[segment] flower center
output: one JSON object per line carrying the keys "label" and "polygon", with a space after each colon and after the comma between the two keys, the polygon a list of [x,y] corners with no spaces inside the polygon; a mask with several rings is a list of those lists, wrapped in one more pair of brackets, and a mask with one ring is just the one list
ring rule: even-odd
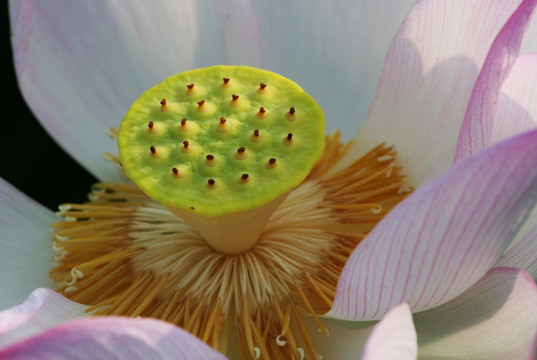
{"label": "flower center", "polygon": [[[381,144],[341,171],[332,170],[349,148],[341,143],[338,132],[324,138],[324,151],[311,170],[291,189],[284,188],[272,193],[268,202],[248,199],[249,204],[224,219],[233,226],[222,227],[221,214],[205,214],[199,196],[213,197],[216,183],[231,188],[230,194],[219,193],[223,197],[243,199],[232,190],[242,191],[244,186],[265,178],[270,183],[274,168],[294,164],[281,155],[267,155],[259,169],[253,165],[247,173],[237,165],[241,173],[231,187],[225,184],[228,175],[212,176],[201,186],[193,180],[196,195],[173,204],[156,202],[134,184],[106,183],[95,184],[87,204],[61,204],[59,214],[67,220],[53,224],[54,233],[55,265],[51,273],[59,292],[77,302],[91,305],[90,311],[98,315],[119,315],[152,317],[171,322],[187,330],[225,354],[230,339],[235,338],[237,357],[244,359],[303,359],[307,352],[312,359],[319,359],[302,316],[312,316],[321,332],[328,336],[328,331],[318,317],[331,308],[340,274],[350,254],[379,220],[409,193],[401,168],[395,165],[395,150]],[[157,185],[170,184],[177,186],[173,181],[187,179],[194,166],[207,166],[211,172],[223,160],[213,152],[201,156],[201,164],[183,163],[175,165]],[[234,237],[233,227],[246,226],[245,218],[258,230],[253,241],[232,251],[225,251],[240,236]],[[161,146],[152,145],[144,154],[143,162],[166,158],[170,152]],[[260,142],[275,137],[257,127],[244,138]],[[167,126],[160,120],[145,125],[145,136],[153,141],[152,135]],[[295,146],[303,140],[288,133],[276,142],[285,152],[290,140]],[[191,152],[177,152],[189,155],[205,145],[184,139]],[[273,107],[265,106],[257,109],[257,119],[266,119]],[[234,110],[249,99],[233,96],[229,103]],[[224,76],[221,88],[233,87],[233,76]],[[256,91],[265,93],[270,87],[270,81],[263,81]],[[296,119],[298,111],[293,107],[282,117]],[[228,123],[226,116],[218,117],[216,130]],[[186,94],[201,91],[188,82]],[[179,126],[200,126],[200,121],[190,124],[182,118]],[[172,108],[175,102],[163,101],[158,106]],[[196,99],[196,108],[211,105]],[[109,159],[119,165],[118,157],[107,155]],[[191,212],[190,205],[194,201],[198,212]],[[247,216],[255,211],[263,216]],[[282,180],[276,176],[276,188]],[[233,169],[233,161],[225,161]]]}

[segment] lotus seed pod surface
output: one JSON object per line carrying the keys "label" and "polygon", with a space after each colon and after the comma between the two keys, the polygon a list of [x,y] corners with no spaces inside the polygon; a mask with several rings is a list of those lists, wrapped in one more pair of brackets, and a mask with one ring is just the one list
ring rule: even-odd
{"label": "lotus seed pod surface", "polygon": [[121,125],[118,140],[121,164],[129,178],[149,196],[165,205],[183,209],[203,216],[218,216],[262,206],[300,184],[322,153],[324,146],[324,116],[316,101],[294,82],[270,71],[241,66],[214,66],[185,72],[175,75],[143,93],[126,114]]}

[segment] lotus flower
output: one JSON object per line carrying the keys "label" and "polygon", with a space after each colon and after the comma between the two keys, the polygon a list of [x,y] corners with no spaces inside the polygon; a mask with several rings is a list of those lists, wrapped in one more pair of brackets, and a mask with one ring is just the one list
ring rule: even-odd
{"label": "lotus flower", "polygon": [[[329,173],[353,178],[356,162],[381,142],[395,145],[375,160],[397,162],[381,174],[405,177],[415,191],[410,194],[399,183],[397,206],[367,209],[382,219],[364,233],[355,228],[337,238],[356,240],[338,243],[341,251],[330,251],[317,264],[322,271],[296,277],[289,307],[297,305],[310,316],[292,315],[273,306],[275,321],[264,311],[238,316],[244,323],[229,323],[239,335],[227,350],[229,357],[267,358],[269,354],[287,354],[292,358],[310,357],[383,359],[388,358],[533,359],[537,342],[537,216],[531,212],[537,200],[537,90],[537,56],[528,52],[535,49],[535,25],[530,20],[537,1],[482,1],[450,3],[426,0],[414,4],[389,46],[371,108],[365,116],[376,78],[380,56],[401,13],[387,2],[332,4],[308,2],[308,6],[233,2],[217,5],[182,1],[160,6],[136,6],[129,2],[103,2],[89,6],[83,4],[10,2],[14,52],[19,83],[27,102],[46,129],[75,158],[102,181],[125,181],[116,170],[102,164],[95,147],[114,153],[113,144],[101,141],[103,131],[117,123],[137,95],[172,73],[215,63],[238,63],[267,68],[291,77],[319,100],[331,127],[341,127],[345,134],[359,127],[361,117],[366,119],[351,147],[340,150],[336,135],[326,138],[333,152],[319,166]],[[184,331],[165,322],[149,319],[81,318],[89,309],[46,289],[55,287],[48,275],[52,267],[49,226],[58,219],[5,182],[1,182],[0,194],[3,204],[1,220],[1,307],[10,309],[0,313],[0,357],[27,358],[39,353],[50,357],[119,357],[219,358],[223,357]],[[206,310],[207,317],[172,299],[162,299],[150,309],[168,321],[170,313],[157,306],[171,304],[199,322],[175,321],[218,349],[225,351],[211,327],[220,316],[221,302]],[[104,296],[111,314],[125,304],[122,315],[146,315],[144,301],[116,303]],[[144,275],[138,283],[147,294],[158,291],[169,278]],[[73,270],[71,286],[82,286],[92,273]],[[57,261],[69,256],[57,242],[70,240],[58,230],[55,245]],[[321,279],[330,271],[338,275],[333,288]],[[172,223],[156,205],[152,208],[161,223]],[[344,258],[340,270],[326,265],[333,257]],[[114,288],[85,288],[92,297]],[[73,215],[71,205],[62,207],[60,213]],[[71,297],[68,282],[59,290]],[[249,306],[239,301],[238,310],[248,312]],[[348,193],[354,202],[358,186]],[[344,219],[366,215],[355,211]],[[97,303],[89,311],[102,311]]]}

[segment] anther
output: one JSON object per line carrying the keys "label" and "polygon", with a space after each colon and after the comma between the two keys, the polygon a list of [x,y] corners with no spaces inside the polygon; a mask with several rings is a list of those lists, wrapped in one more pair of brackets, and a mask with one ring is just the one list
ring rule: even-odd
{"label": "anther", "polygon": [[205,100],[201,100],[197,102],[197,106],[196,110],[200,112],[205,112],[207,110],[207,106]]}
{"label": "anther", "polygon": [[242,174],[239,180],[240,185],[241,184],[244,184],[248,182],[249,182],[250,179],[249,174],[245,174],[247,173],[243,174]]}
{"label": "anther", "polygon": [[168,104],[165,98],[160,101],[161,109],[161,111],[167,111],[168,109]]}
{"label": "anther", "polygon": [[292,133],[288,133],[288,135],[284,138],[282,142],[284,146],[290,146],[293,142],[293,135]]}
{"label": "anther", "polygon": [[193,83],[186,85],[187,88],[186,93],[188,95],[192,95],[196,93],[196,90]]}
{"label": "anther", "polygon": [[285,346],[287,343],[287,339],[286,337],[282,335],[278,335],[276,338],[276,344],[281,347]]}
{"label": "anther", "polygon": [[211,167],[215,166],[216,162],[216,160],[214,156],[210,154],[208,154],[207,156],[206,154],[205,164],[210,167]]}
{"label": "anther", "polygon": [[294,107],[291,107],[289,111],[285,114],[286,119],[290,121],[294,121],[296,118],[296,111]]}
{"label": "anther", "polygon": [[266,164],[266,168],[268,169],[272,169],[276,167],[277,165],[276,159],[274,158],[270,158]]}
{"label": "anther", "polygon": [[192,146],[188,141],[183,141],[183,148],[182,146],[181,150],[183,153],[187,153],[191,152],[193,147]]}
{"label": "anther", "polygon": [[241,147],[239,148],[238,148],[235,154],[235,156],[237,159],[241,159],[241,160],[246,158],[247,157],[247,153],[245,147]]}
{"label": "anther", "polygon": [[155,157],[156,158],[160,156],[160,152],[154,147],[156,146],[151,146],[150,149],[151,156]]}
{"label": "anther", "polygon": [[250,140],[253,142],[257,143],[261,141],[262,139],[262,135],[261,137],[260,133],[258,129],[255,129],[252,135],[250,136]]}
{"label": "anther", "polygon": [[233,94],[232,97],[232,99],[229,104],[231,105],[229,106],[235,107],[239,106],[239,95]]}
{"label": "anther", "polygon": [[260,118],[264,118],[266,115],[266,109],[264,107],[260,107],[258,113],[257,111],[256,117]]}

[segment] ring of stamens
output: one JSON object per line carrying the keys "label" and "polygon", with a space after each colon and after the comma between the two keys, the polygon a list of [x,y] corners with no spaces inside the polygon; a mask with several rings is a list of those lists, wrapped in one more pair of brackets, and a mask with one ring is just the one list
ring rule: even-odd
{"label": "ring of stamens", "polygon": [[[88,204],[65,204],[60,207],[60,215],[70,220],[53,224],[54,231],[55,266],[50,275],[58,285],[58,291],[75,301],[91,305],[90,310],[100,315],[117,315],[154,317],[179,325],[220,351],[225,351],[226,338],[235,333],[241,358],[280,359],[301,359],[306,351],[313,360],[318,356],[302,318],[303,314],[310,314],[323,334],[329,332],[318,317],[330,309],[341,270],[353,250],[382,217],[409,193],[406,180],[396,164],[394,150],[381,144],[346,168],[336,172],[329,171],[349,149],[340,142],[340,134],[327,136],[325,151],[305,181],[292,192],[271,217],[257,244],[245,253],[231,256],[214,251],[192,227],[152,200],[131,184],[101,183],[95,185]],[[266,164],[276,164],[276,159],[270,159]]]}

